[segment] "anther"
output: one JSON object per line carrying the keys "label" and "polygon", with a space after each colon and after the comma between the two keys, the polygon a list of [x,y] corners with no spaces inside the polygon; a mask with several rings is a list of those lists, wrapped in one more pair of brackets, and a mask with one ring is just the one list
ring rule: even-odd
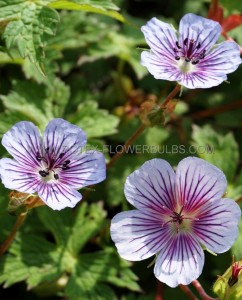
{"label": "anther", "polygon": [[65,162],[64,160],[63,166],[68,166],[66,165],[70,164],[70,160],[66,160]]}
{"label": "anther", "polygon": [[65,154],[65,153],[61,153],[59,156],[60,160]]}
{"label": "anther", "polygon": [[195,65],[199,62],[199,60],[196,60],[192,61],[192,64]]}
{"label": "anther", "polygon": [[66,170],[70,169],[70,167],[66,165],[63,165],[62,170]]}
{"label": "anther", "polygon": [[183,42],[186,47],[188,40],[188,39],[189,38],[185,38],[185,40]]}
{"label": "anther", "polygon": [[59,175],[58,174],[54,174],[54,177],[57,181],[59,179]]}
{"label": "anther", "polygon": [[176,41],[176,45],[178,49],[181,49],[181,47],[178,42],[179,41]]}
{"label": "anther", "polygon": [[45,170],[40,170],[39,173],[42,177],[47,177],[45,176],[49,175],[49,172],[43,171]]}
{"label": "anther", "polygon": [[180,60],[180,56],[175,56],[176,61],[177,60]]}
{"label": "anther", "polygon": [[200,49],[201,45],[200,41],[196,47],[196,49]]}
{"label": "anther", "polygon": [[39,162],[40,160],[41,162],[42,158],[39,152],[37,152],[36,154],[36,158]]}
{"label": "anther", "polygon": [[185,58],[186,63],[187,62],[190,62],[192,60],[188,58]]}
{"label": "anther", "polygon": [[205,56],[206,51],[204,49],[203,51],[199,56],[200,59],[203,59]]}

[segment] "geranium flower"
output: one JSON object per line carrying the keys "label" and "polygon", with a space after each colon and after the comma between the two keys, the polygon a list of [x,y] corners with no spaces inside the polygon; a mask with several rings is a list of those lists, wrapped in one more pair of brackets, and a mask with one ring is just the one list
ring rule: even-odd
{"label": "geranium flower", "polygon": [[2,137],[2,144],[13,157],[15,159],[4,158],[0,160],[0,172],[2,181],[6,188],[30,194],[37,192],[40,198],[50,207],[55,210],[60,210],[66,207],[73,207],[81,200],[82,195],[76,190],[86,186],[98,183],[106,178],[106,169],[104,157],[102,153],[95,151],[80,152],[82,147],[86,145],[86,134],[77,126],[73,125],[66,121],[58,118],[50,121],[46,128],[42,139],[37,128],[33,123],[24,121],[16,124]]}
{"label": "geranium flower", "polygon": [[223,172],[214,166],[199,158],[189,157],[180,162],[175,173],[171,167],[165,160],[155,159],[148,161],[139,169],[132,173],[127,179],[125,185],[125,193],[127,200],[137,209],[117,214],[112,220],[111,227],[111,236],[121,257],[131,261],[138,261],[156,255],[154,273],[157,278],[171,287],[181,284],[187,285],[200,276],[204,263],[204,256],[203,247],[215,253],[222,253],[228,250],[234,242],[238,233],[238,225],[241,214],[239,206],[231,199],[221,199],[226,189],[227,183]]}
{"label": "geranium flower", "polygon": [[218,85],[227,79],[226,74],[230,73],[236,70],[241,63],[239,46],[234,42],[230,41],[226,41],[214,46],[221,33],[221,27],[219,23],[190,13],[185,15],[180,22],[178,38],[172,26],[153,17],[144,27],[143,25],[141,29],[144,34],[147,43],[150,47],[152,51],[143,51],[141,55],[141,64],[146,67],[151,74],[157,79],[162,79],[172,81],[178,81],[178,83],[190,89],[199,88],[209,88]]}

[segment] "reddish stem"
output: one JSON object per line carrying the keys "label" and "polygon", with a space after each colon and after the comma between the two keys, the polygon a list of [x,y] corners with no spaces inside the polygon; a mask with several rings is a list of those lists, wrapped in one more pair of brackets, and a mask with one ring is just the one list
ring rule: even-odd
{"label": "reddish stem", "polygon": [[[142,124],[140,126],[134,133],[126,142],[122,148],[122,151],[118,152],[115,154],[107,165],[107,168],[110,168],[125,152],[128,148],[142,133],[145,130],[146,126]],[[166,107],[171,99],[180,91],[181,87],[180,85],[176,85],[176,86],[166,98],[160,106],[162,107],[160,108],[166,108]]]}
{"label": "reddish stem", "polygon": [[180,284],[179,286],[182,291],[187,295],[189,299],[193,300],[197,300],[197,298],[193,293],[188,286]]}
{"label": "reddish stem", "polygon": [[22,213],[24,214],[20,214],[17,219],[10,233],[4,242],[1,244],[0,249],[0,256],[4,254],[7,250],[11,244],[14,239],[19,228],[20,228],[24,221],[26,217],[26,213]]}
{"label": "reddish stem", "polygon": [[203,300],[220,300],[217,298],[213,298],[208,295],[207,294],[200,283],[199,282],[198,280],[193,280],[195,281],[192,281],[193,286],[196,288],[199,294]]}
{"label": "reddish stem", "polygon": [[122,151],[118,152],[115,154],[107,165],[107,168],[110,168],[125,152],[132,143],[139,137],[146,127],[142,124],[126,142],[122,148]]}
{"label": "reddish stem", "polygon": [[176,86],[166,98],[161,105],[162,108],[166,108],[167,105],[172,98],[180,91],[181,87],[179,84],[177,85]]}
{"label": "reddish stem", "polygon": [[157,279],[157,284],[156,291],[155,300],[163,300],[163,295],[162,297],[163,291],[163,283],[158,280]]}

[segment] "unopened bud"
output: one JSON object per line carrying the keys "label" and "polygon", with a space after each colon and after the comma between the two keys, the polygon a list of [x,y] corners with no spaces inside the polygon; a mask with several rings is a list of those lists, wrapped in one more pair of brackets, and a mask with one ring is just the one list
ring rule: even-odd
{"label": "unopened bud", "polygon": [[152,127],[156,125],[163,125],[164,121],[163,109],[153,101],[146,101],[141,105],[140,110],[140,118],[143,124],[148,127]]}
{"label": "unopened bud", "polygon": [[30,209],[37,206],[44,205],[44,203],[40,200],[38,196],[36,195],[29,194],[16,191],[12,191],[9,195],[9,201],[8,210],[9,214],[14,215],[19,215],[23,213],[27,213],[29,209]]}

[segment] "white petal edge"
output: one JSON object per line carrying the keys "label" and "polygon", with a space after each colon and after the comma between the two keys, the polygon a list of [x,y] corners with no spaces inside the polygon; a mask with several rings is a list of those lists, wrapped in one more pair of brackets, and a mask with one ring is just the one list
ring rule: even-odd
{"label": "white petal edge", "polygon": [[151,209],[155,211],[159,211],[164,205],[170,209],[174,208],[175,182],[175,174],[172,168],[169,163],[162,159],[153,159],[144,163],[141,168],[135,171],[128,176],[125,183],[124,193],[128,201],[135,207],[142,210]]}
{"label": "white petal edge", "polygon": [[48,148],[50,153],[54,153],[57,158],[61,153],[68,153],[68,156],[72,156],[79,155],[82,147],[85,146],[87,139],[85,132],[79,127],[68,122],[68,121],[58,118],[50,121],[45,130],[43,140],[45,149]]}
{"label": "white petal edge", "polygon": [[199,220],[195,222],[193,226],[193,231],[200,243],[207,247],[210,250],[216,253],[222,253],[228,251],[231,247],[235,241],[238,235],[238,226],[241,216],[241,210],[238,204],[233,200],[224,198],[219,200],[209,202],[202,207],[200,212],[198,215]]}
{"label": "white petal edge", "polygon": [[208,201],[216,199],[220,199],[226,191],[227,183],[226,177],[222,171],[213,165],[202,159],[195,157],[188,157],[182,160],[181,160],[177,167],[176,173],[177,193],[177,197],[183,206],[185,204],[187,209],[192,208],[194,209],[199,207]]}
{"label": "white petal edge", "polygon": [[132,211],[122,212],[118,214],[112,219],[110,233],[111,231],[111,237],[115,244],[117,248],[119,255],[123,258],[132,261],[139,261],[150,257],[156,254],[164,245],[169,238],[170,233],[168,227],[161,228],[163,221],[161,216],[156,216],[152,213],[136,210],[130,210]]}
{"label": "white petal edge", "polygon": [[221,26],[218,22],[190,13],[185,15],[184,15],[182,19],[180,20],[179,29],[179,44],[183,44],[185,39],[188,38],[188,40],[194,39],[193,40],[201,43],[201,49],[200,47],[201,52],[204,48],[207,51],[216,43],[221,33]]}
{"label": "white petal edge", "polygon": [[38,174],[34,170],[30,168],[26,165],[21,164],[16,161],[12,159],[6,158],[4,158],[0,160],[0,173],[2,182],[5,187],[12,190],[16,190],[25,193],[33,193],[37,191],[37,187],[39,183],[40,180]]}
{"label": "white petal edge", "polygon": [[227,76],[223,73],[214,73],[210,71],[203,70],[200,70],[189,73],[182,74],[182,76],[179,82],[180,85],[184,86],[189,89],[204,88],[209,88],[214,87],[219,85],[226,80],[227,80]]}
{"label": "white petal edge", "polygon": [[168,245],[161,250],[157,258],[155,265],[154,272],[157,279],[165,283],[169,286],[173,288],[180,284],[187,285],[197,278],[201,275],[204,263],[204,254],[202,248],[190,234],[182,233],[172,239]]}
{"label": "white petal edge", "polygon": [[241,63],[240,53],[240,49],[239,47],[235,42],[231,41],[225,41],[225,42],[218,44],[204,59],[199,62],[198,67],[202,69],[202,71],[209,72],[214,75],[219,74],[227,74],[235,71]]}
{"label": "white petal edge", "polygon": [[80,193],[73,189],[63,184],[53,183],[50,182],[46,183],[45,182],[41,182],[38,187],[38,191],[37,192],[39,196],[42,200],[48,206],[54,210],[61,210],[67,207],[73,208],[82,199],[82,195]]}
{"label": "white petal edge", "polygon": [[2,144],[11,155],[18,161],[26,165],[30,166],[34,166],[38,164],[38,162],[36,159],[36,155],[37,151],[40,151],[42,142],[38,128],[34,124],[26,121],[22,121],[17,123],[7,132],[3,136],[2,140]]}
{"label": "white petal edge", "polygon": [[159,20],[156,18],[152,18],[151,20],[147,22],[147,24],[141,27],[141,31],[142,31],[145,37],[147,44],[150,46],[151,50],[159,56],[162,55],[166,57],[166,59],[174,59],[173,53],[169,50],[174,49],[177,38],[174,28],[170,25],[169,24]]}

